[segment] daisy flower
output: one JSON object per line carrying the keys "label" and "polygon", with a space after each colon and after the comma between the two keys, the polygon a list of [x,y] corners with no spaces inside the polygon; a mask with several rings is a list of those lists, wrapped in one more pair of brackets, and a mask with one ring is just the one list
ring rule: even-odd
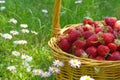
{"label": "daisy flower", "polygon": [[31,72],[33,72],[33,74],[39,76],[43,74],[43,71],[40,69],[35,69]]}
{"label": "daisy flower", "polygon": [[23,54],[22,53],[21,59],[26,59],[28,56],[29,55]]}
{"label": "daisy flower", "polygon": [[12,35],[11,35],[7,33],[3,34],[1,34],[2,37],[6,39],[10,39],[8,40],[12,39]]}
{"label": "daisy flower", "polygon": [[72,65],[70,66],[74,68],[78,67],[78,69],[81,65],[81,62],[77,59],[71,59],[69,62],[69,64]]}
{"label": "daisy flower", "polygon": [[27,72],[30,72],[31,70],[31,66],[27,66],[26,68]]}
{"label": "daisy flower", "polygon": [[5,6],[1,6],[0,9],[2,11],[6,9],[6,7]]}
{"label": "daisy flower", "polygon": [[35,31],[31,31],[32,34],[38,35],[39,34]]}
{"label": "daisy flower", "polygon": [[15,24],[17,24],[17,20],[15,18],[11,18],[8,22]]}
{"label": "daisy flower", "polygon": [[20,52],[16,51],[12,51],[12,55],[16,56],[20,56]]}
{"label": "daisy flower", "polygon": [[49,72],[42,72],[41,77],[46,78],[46,77],[50,77],[51,75],[51,73]]}
{"label": "daisy flower", "polygon": [[23,28],[27,28],[29,26],[26,24],[20,24],[20,27]]}
{"label": "daisy flower", "polygon": [[0,4],[5,3],[5,0],[0,0]]}
{"label": "daisy flower", "polygon": [[20,40],[12,42],[15,44],[20,44],[18,45],[23,44],[27,44],[27,41],[25,40]]}
{"label": "daisy flower", "polygon": [[32,57],[30,56],[29,56],[24,60],[27,62],[28,62],[32,61]]}
{"label": "daisy flower", "polygon": [[29,30],[27,29],[22,29],[21,32],[24,33],[29,33]]}
{"label": "daisy flower", "polygon": [[10,71],[15,71],[16,69],[16,67],[14,66],[9,66],[6,68]]}
{"label": "daisy flower", "polygon": [[60,67],[64,66],[64,63],[62,61],[56,60],[54,61],[53,62],[53,66]]}
{"label": "daisy flower", "polygon": [[54,73],[59,73],[60,71],[60,69],[56,67],[49,67],[49,72]]}
{"label": "daisy flower", "polygon": [[48,12],[48,10],[46,9],[42,9],[42,12],[47,14]]}
{"label": "daisy flower", "polygon": [[79,0],[75,1],[75,5],[76,4],[82,3],[82,0]]}
{"label": "daisy flower", "polygon": [[86,75],[87,76],[83,76],[79,79],[82,80],[96,80],[92,78],[91,77]]}
{"label": "daisy flower", "polygon": [[15,30],[11,30],[10,33],[10,34],[15,35],[19,35],[19,32]]}
{"label": "daisy flower", "polygon": [[29,55],[22,54],[21,58],[27,62],[33,61],[32,60],[32,56],[27,56]]}

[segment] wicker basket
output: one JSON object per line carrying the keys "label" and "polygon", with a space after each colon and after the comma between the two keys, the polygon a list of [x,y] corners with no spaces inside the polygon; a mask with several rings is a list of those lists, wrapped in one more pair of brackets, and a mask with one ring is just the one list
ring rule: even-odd
{"label": "wicker basket", "polygon": [[[60,10],[61,0],[55,0],[54,9],[53,25],[52,30],[52,37],[48,43],[52,51],[54,59],[58,59],[64,62],[65,66],[61,68],[61,72],[58,74],[56,74],[56,80],[79,80],[80,78],[80,76],[86,75],[90,75],[92,77],[96,80],[120,80],[120,61],[101,61],[85,58],[76,57],[76,56],[69,54],[63,51],[58,47],[56,42],[57,42],[58,37],[60,34],[64,34],[64,32],[68,30],[68,29],[72,27],[76,27],[80,24],[73,24],[65,26],[62,30],[60,27],[60,20],[59,22],[60,18],[59,19]],[[72,68],[68,63],[68,61],[71,59],[79,59],[81,62],[81,67],[79,68]]]}

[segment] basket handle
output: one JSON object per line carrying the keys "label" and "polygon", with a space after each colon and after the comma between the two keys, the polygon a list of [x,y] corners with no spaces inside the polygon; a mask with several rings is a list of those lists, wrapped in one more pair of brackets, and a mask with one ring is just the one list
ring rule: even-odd
{"label": "basket handle", "polygon": [[52,23],[52,37],[54,37],[60,35],[60,28],[61,30],[60,23],[60,14],[61,4],[61,0],[54,0],[54,11]]}

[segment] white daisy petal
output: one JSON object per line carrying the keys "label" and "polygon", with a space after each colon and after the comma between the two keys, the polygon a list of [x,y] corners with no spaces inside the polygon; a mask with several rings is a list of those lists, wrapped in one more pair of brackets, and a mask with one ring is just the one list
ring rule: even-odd
{"label": "white daisy petal", "polygon": [[41,77],[46,78],[46,77],[50,77],[51,75],[51,73],[49,72],[43,72],[41,75]]}
{"label": "white daisy petal", "polygon": [[5,3],[5,0],[0,0],[1,5],[3,3]]}
{"label": "white daisy petal", "polygon": [[32,57],[30,56],[29,56],[24,60],[27,62],[28,62],[32,61]]}
{"label": "white daisy petal", "polygon": [[5,6],[1,6],[0,9],[2,11],[6,9],[6,7]]}
{"label": "white daisy petal", "polygon": [[92,77],[85,75],[87,76],[81,76],[80,80],[96,80],[92,78],[90,78]]}
{"label": "white daisy petal", "polygon": [[54,73],[59,73],[60,71],[61,70],[57,67],[49,67],[49,72]]}
{"label": "white daisy petal", "polygon": [[42,12],[47,14],[48,12],[48,10],[46,9],[42,9]]}
{"label": "white daisy petal", "polygon": [[33,74],[38,76],[42,75],[43,71],[40,69],[34,69],[33,72]]}
{"label": "white daisy petal", "polygon": [[19,35],[19,32],[15,30],[11,30],[10,33],[10,34],[15,35]]}
{"label": "white daisy petal", "polygon": [[23,28],[27,28],[29,26],[26,24],[20,24],[20,27]]}
{"label": "white daisy petal", "polygon": [[76,0],[75,3],[75,4],[79,4],[82,3],[82,0]]}
{"label": "white daisy petal", "polygon": [[25,40],[17,40],[19,41],[15,41],[12,43],[20,45],[27,44],[27,41]]}
{"label": "white daisy petal", "polygon": [[32,34],[38,35],[39,34],[35,31],[31,31]]}
{"label": "white daisy petal", "polygon": [[8,40],[12,39],[12,35],[11,35],[7,33],[3,34],[1,34],[2,37],[6,39],[10,39]]}
{"label": "white daisy petal", "polygon": [[15,18],[11,18],[8,22],[15,24],[17,24],[17,20]]}
{"label": "white daisy petal", "polygon": [[9,66],[6,68],[10,71],[15,71],[16,69],[16,67],[14,66]]}
{"label": "white daisy petal", "polygon": [[20,56],[20,52],[16,51],[12,51],[12,55],[16,56]]}
{"label": "white daisy petal", "polygon": [[62,61],[56,60],[54,61],[53,62],[53,66],[60,67],[64,66],[64,63]]}
{"label": "white daisy petal", "polygon": [[29,30],[27,29],[22,29],[21,32],[24,33],[29,33]]}
{"label": "white daisy petal", "polygon": [[74,68],[78,68],[77,67],[79,68],[81,66],[81,62],[77,59],[71,59],[69,62],[70,66]]}

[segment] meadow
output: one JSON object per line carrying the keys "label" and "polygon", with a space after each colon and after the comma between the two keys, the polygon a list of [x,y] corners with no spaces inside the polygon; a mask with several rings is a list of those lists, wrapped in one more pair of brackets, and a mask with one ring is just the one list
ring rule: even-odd
{"label": "meadow", "polygon": [[[47,71],[53,60],[52,54],[48,45],[49,44],[47,44],[51,36],[52,19],[53,15],[53,8],[54,0],[6,0],[5,3],[0,3],[0,52],[0,80],[55,80],[55,76],[53,75],[49,77],[45,78],[38,76],[34,75],[33,72],[34,69],[41,69],[45,71]],[[61,19],[61,27],[64,27],[65,25],[70,24],[81,23],[85,16],[86,17],[90,17],[94,20],[102,20],[104,17],[109,16],[114,16],[120,19],[120,0],[81,0],[81,3],[75,3],[76,0],[62,0],[61,13],[60,15]],[[6,39],[1,35],[7,33],[9,33],[13,30],[15,30],[19,32],[19,34],[17,35],[12,35],[12,38]],[[25,61],[23,57],[26,55],[29,57],[27,64],[27,66],[24,65]],[[13,64],[16,68],[17,69],[13,72],[8,69],[9,66],[13,66]],[[21,31],[25,28],[20,26],[21,24],[25,24],[28,26],[24,31]],[[16,51],[20,52],[20,54],[16,55],[11,52]],[[16,42],[20,40],[24,40],[25,41],[21,44]],[[13,19],[17,20],[17,24],[9,20]],[[1,8],[4,7],[6,8]]]}

